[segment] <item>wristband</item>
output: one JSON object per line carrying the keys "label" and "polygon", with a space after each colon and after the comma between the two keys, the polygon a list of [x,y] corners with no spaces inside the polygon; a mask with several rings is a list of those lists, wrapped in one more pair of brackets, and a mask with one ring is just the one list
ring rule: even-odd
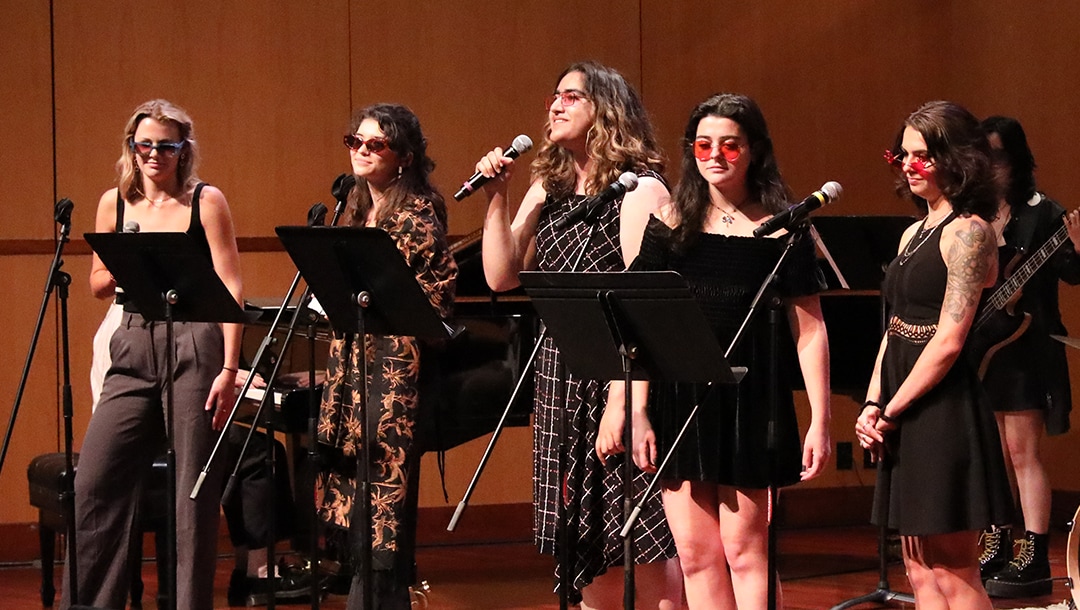
{"label": "wristband", "polygon": [[879,402],[872,400],[866,400],[862,405],[864,409],[867,407],[872,406],[877,408],[882,411],[883,410]]}
{"label": "wristband", "polygon": [[888,416],[883,410],[879,414],[879,419],[891,425],[896,425],[896,420],[892,417]]}
{"label": "wristband", "polygon": [[229,371],[234,373],[238,373],[238,369],[230,367],[224,366],[223,365],[222,370]]}

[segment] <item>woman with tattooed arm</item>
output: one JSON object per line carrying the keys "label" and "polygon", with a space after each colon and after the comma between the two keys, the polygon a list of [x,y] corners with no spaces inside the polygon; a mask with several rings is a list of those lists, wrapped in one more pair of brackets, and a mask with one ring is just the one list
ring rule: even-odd
{"label": "woman with tattooed arm", "polygon": [[908,117],[886,158],[900,170],[896,192],[910,198],[926,216],[904,232],[898,257],[888,267],[883,289],[891,315],[856,429],[857,439],[883,464],[876,485],[873,520],[900,531],[905,567],[919,608],[992,609],[980,578],[977,541],[980,529],[1008,521],[1013,511],[996,424],[973,366],[961,355],[984,287],[992,285],[996,277],[996,237],[990,224],[998,207],[987,140],[976,118],[958,104],[929,102]]}

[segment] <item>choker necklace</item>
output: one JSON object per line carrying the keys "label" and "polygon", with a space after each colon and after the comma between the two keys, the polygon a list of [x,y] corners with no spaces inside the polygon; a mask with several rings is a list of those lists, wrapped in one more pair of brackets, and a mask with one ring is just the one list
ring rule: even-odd
{"label": "choker necklace", "polygon": [[144,193],[143,194],[144,199],[154,207],[160,207],[162,204],[171,199],[177,199],[166,192],[161,199],[153,199]]}

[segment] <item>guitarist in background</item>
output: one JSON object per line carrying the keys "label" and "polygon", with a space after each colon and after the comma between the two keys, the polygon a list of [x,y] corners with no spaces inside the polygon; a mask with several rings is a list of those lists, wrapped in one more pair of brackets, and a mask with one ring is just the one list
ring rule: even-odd
{"label": "guitarist in background", "polygon": [[997,597],[1027,597],[1049,595],[1053,587],[1047,553],[1051,498],[1051,486],[1039,452],[1044,430],[1052,436],[1068,431],[1071,398],[1065,346],[1048,335],[1066,333],[1061,319],[1058,295],[1059,279],[1073,285],[1080,284],[1080,210],[1066,214],[1063,207],[1036,190],[1034,175],[1035,162],[1020,123],[1011,117],[993,116],[981,122],[991,145],[995,149],[1006,186],[998,217],[994,224],[1005,245],[999,267],[1008,278],[1012,266],[1004,250],[1028,253],[1038,250],[1065,224],[1069,236],[1027,281],[1014,310],[1018,316],[1030,315],[1030,326],[1015,340],[993,354],[983,379],[998,425],[1008,468],[1014,475],[1026,532],[1013,546],[1008,528],[984,532],[981,569],[988,594]]}

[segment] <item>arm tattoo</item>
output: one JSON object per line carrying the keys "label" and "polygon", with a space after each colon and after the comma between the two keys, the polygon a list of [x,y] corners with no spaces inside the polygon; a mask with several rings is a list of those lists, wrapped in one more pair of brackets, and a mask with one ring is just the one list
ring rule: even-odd
{"label": "arm tattoo", "polygon": [[967,229],[959,228],[955,234],[956,238],[949,248],[945,260],[948,270],[946,291],[944,297],[944,309],[958,324],[964,317],[966,311],[978,305],[983,285],[990,267],[989,256],[992,251],[992,243],[986,229],[977,222],[972,221]]}

